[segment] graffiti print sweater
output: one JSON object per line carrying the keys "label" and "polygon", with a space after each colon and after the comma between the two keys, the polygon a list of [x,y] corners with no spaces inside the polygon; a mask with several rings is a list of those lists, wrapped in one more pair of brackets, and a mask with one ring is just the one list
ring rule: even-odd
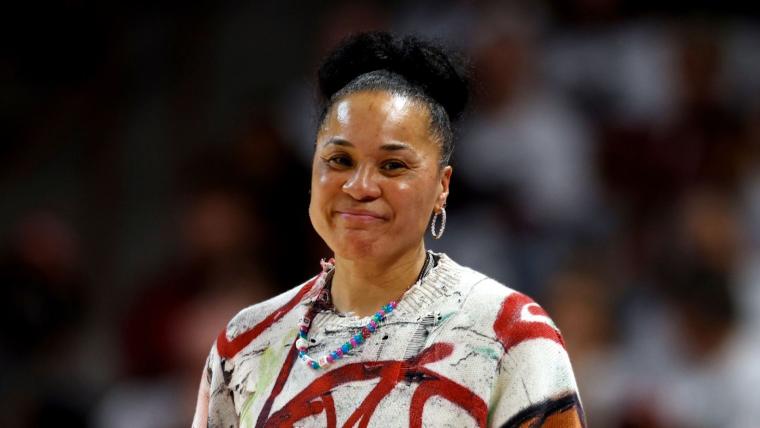
{"label": "graffiti print sweater", "polygon": [[[370,338],[324,370],[313,370],[298,359],[295,343],[298,325],[330,275],[330,264],[317,277],[279,296],[245,309],[233,318],[212,347],[200,387],[193,428],[266,427],[487,427],[584,427],[583,413],[569,359],[559,332],[544,310],[529,298],[441,254],[437,265],[405,294],[394,311]],[[315,315],[309,333],[309,354],[316,358],[342,345],[349,337],[361,331],[367,320],[326,310]]]}

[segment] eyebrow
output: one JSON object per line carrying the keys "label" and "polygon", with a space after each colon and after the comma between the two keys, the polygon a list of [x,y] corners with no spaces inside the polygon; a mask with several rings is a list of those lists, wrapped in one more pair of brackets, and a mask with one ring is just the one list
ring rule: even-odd
{"label": "eyebrow", "polygon": [[[391,143],[386,143],[380,146],[381,150],[389,151],[412,150],[408,144],[397,142]],[[325,147],[331,144],[346,147],[356,147],[352,143],[346,140],[337,137],[333,137],[325,143],[323,147]]]}

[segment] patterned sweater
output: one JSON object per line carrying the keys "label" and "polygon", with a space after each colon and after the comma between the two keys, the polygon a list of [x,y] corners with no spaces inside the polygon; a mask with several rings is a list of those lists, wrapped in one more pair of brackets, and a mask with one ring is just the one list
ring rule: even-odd
{"label": "patterned sweater", "polygon": [[[327,368],[315,370],[302,363],[295,348],[298,325],[330,275],[333,266],[326,264],[322,273],[303,284],[270,300],[246,308],[233,318],[212,347],[201,383],[193,427],[355,427],[536,427],[581,427],[586,425],[574,377],[561,335],[545,311],[529,298],[441,254],[438,264],[405,294],[394,311],[367,340]],[[368,320],[327,310],[316,314],[309,329],[309,355],[320,356],[343,345],[347,338],[358,333]]]}

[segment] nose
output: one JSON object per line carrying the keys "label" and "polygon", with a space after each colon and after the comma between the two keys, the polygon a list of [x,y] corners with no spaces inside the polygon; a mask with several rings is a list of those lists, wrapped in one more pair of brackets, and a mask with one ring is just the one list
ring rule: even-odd
{"label": "nose", "polygon": [[364,165],[355,169],[353,174],[347,180],[342,187],[343,191],[348,194],[354,199],[360,201],[366,201],[378,198],[381,194],[381,190],[377,182],[372,167]]}

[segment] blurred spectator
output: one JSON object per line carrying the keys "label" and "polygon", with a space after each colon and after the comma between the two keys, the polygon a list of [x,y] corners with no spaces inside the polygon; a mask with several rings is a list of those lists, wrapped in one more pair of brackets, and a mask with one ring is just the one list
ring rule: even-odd
{"label": "blurred spectator", "polygon": [[589,426],[614,427],[621,403],[625,396],[626,370],[625,360],[621,342],[621,322],[618,308],[621,291],[610,278],[615,278],[603,270],[609,265],[603,253],[596,249],[577,248],[561,269],[550,277],[546,289],[547,310],[551,313],[554,320],[561,329],[576,375],[588,420]]}
{"label": "blurred spectator", "polygon": [[[490,234],[493,240],[510,240],[516,249],[511,253],[516,273],[515,280],[521,289],[530,292],[537,289],[563,256],[572,240],[598,226],[585,221],[587,215],[597,207],[592,134],[584,119],[562,95],[546,84],[537,56],[540,45],[540,21],[527,10],[524,15],[504,15],[497,10],[483,17],[483,24],[478,30],[475,49],[472,55],[478,86],[484,90],[477,93],[477,105],[462,132],[461,148],[455,156],[455,166],[468,184],[463,195],[456,195],[472,205],[482,203],[496,210],[494,217],[504,221],[503,234]],[[496,273],[504,263],[502,253],[492,252],[478,262],[480,269]],[[464,219],[464,227],[477,227],[479,221]],[[470,188],[480,189],[478,193],[467,195]],[[478,241],[474,245],[497,246]]]}
{"label": "blurred spectator", "polygon": [[213,340],[233,315],[239,311],[242,305],[263,300],[275,292],[252,284],[241,284],[232,288],[222,289],[212,289],[181,302],[173,302],[171,317],[165,321],[165,329],[172,333],[155,356],[169,362],[170,367],[160,373],[154,373],[150,376],[130,376],[110,388],[95,410],[91,422],[94,427],[125,428],[176,428],[189,426],[191,421],[197,395],[197,387],[203,373],[198,367],[198,361],[203,362],[207,356]]}
{"label": "blurred spectator", "polygon": [[89,306],[87,278],[84,274],[78,235],[67,222],[55,213],[43,211],[27,214],[17,226],[10,247],[0,262],[0,282],[3,286],[4,298],[1,314],[2,318],[0,361],[5,369],[0,382],[0,400],[4,409],[0,418],[3,426],[45,426],[53,422],[49,417],[55,413],[55,420],[65,426],[83,425],[86,421],[89,399],[94,392],[83,388],[83,380],[77,378],[76,359]]}
{"label": "blurred spectator", "polygon": [[479,188],[492,190],[495,197],[513,197],[520,216],[529,226],[542,227],[577,225],[593,206],[595,195],[592,161],[592,143],[590,130],[583,119],[562,96],[547,86],[536,59],[536,50],[540,46],[532,16],[511,16],[490,22],[479,30],[479,41],[473,56],[477,84],[484,89],[479,95],[479,103],[462,136],[462,146],[458,158],[463,174]]}
{"label": "blurred spectator", "polygon": [[[175,367],[171,352],[167,352],[166,345],[174,334],[172,320],[176,316],[174,311],[181,311],[185,303],[198,295],[211,290],[233,290],[240,287],[263,291],[262,297],[266,297],[266,291],[271,287],[268,280],[261,280],[261,267],[256,264],[257,253],[262,251],[258,238],[259,226],[239,194],[221,189],[205,189],[192,196],[178,224],[182,234],[179,257],[143,287],[132,304],[124,321],[124,354],[127,373],[133,376],[146,376],[159,375]],[[253,302],[239,302],[244,306]]]}
{"label": "blurred spectator", "polygon": [[136,300],[132,303],[123,323],[123,353],[126,377],[108,392],[95,417],[95,426],[121,427],[176,427],[189,425],[199,378],[198,364],[204,360],[213,340],[229,319],[242,308],[274,295],[277,290],[268,276],[268,269],[260,216],[246,193],[233,187],[223,187],[217,182],[195,188],[189,196],[178,222],[180,237],[179,257],[142,288]]}
{"label": "blurred spectator", "polygon": [[[681,198],[672,221],[673,226],[653,271],[657,294],[662,300],[662,305],[654,305],[639,314],[660,322],[637,322],[638,340],[628,341],[628,351],[635,360],[637,369],[628,375],[636,379],[628,397],[629,402],[637,403],[623,418],[630,422],[639,421],[638,416],[644,408],[649,421],[653,416],[659,426],[708,427],[719,426],[734,427],[751,426],[758,417],[756,405],[748,392],[760,378],[760,373],[751,362],[758,351],[757,332],[747,324],[737,303],[738,287],[736,273],[739,268],[743,232],[734,198],[720,188],[696,188]],[[695,406],[694,402],[707,404]]]}

